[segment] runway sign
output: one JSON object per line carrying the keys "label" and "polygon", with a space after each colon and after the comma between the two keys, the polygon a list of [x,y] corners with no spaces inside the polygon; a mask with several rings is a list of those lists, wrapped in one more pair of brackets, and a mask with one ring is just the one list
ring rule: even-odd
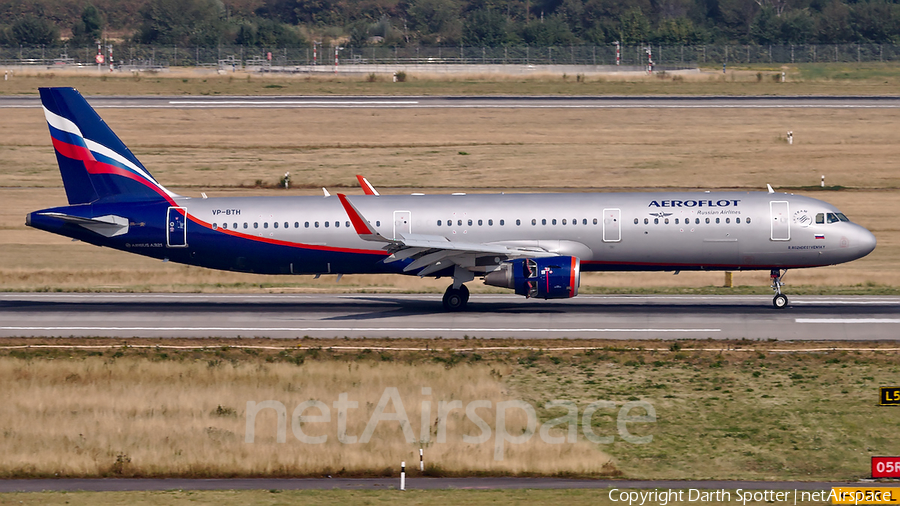
{"label": "runway sign", "polygon": [[893,487],[834,487],[832,490],[832,504],[855,505],[885,505],[898,503],[897,494],[900,493],[900,489]]}
{"label": "runway sign", "polygon": [[900,387],[880,387],[880,405],[900,405]]}
{"label": "runway sign", "polygon": [[871,474],[872,478],[900,478],[900,456],[894,456],[890,457],[884,456],[873,456],[871,459]]}

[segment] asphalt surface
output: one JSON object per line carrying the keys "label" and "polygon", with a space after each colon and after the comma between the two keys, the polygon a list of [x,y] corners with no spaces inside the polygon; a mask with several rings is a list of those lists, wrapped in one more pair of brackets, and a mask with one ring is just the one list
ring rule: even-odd
{"label": "asphalt surface", "polygon": [[[317,489],[366,490],[386,490],[399,488],[399,478],[359,479],[326,478],[310,479],[259,479],[68,479],[0,480],[0,493],[54,491],[154,491],[177,490],[313,490]],[[407,478],[406,488],[410,490],[467,489],[665,489],[681,490],[688,489],[713,490],[794,490],[809,491],[828,490],[837,486],[876,486],[875,483],[843,482],[739,481],[680,481],[672,480],[650,481],[626,480],[581,480],[550,478]],[[900,483],[879,483],[877,486],[900,486]]]}
{"label": "asphalt surface", "polygon": [[[739,97],[707,96],[632,97],[612,96],[572,96],[568,97],[546,96],[464,96],[458,97],[436,96],[224,96],[217,97],[152,96],[88,96],[88,101],[94,108],[176,108],[180,109],[199,108],[900,108],[900,96],[840,96],[824,97],[802,96],[766,97],[751,96]],[[40,99],[36,96],[2,96],[0,100],[0,108],[40,107]]]}
{"label": "asphalt surface", "polygon": [[528,300],[515,295],[472,295],[467,312],[451,313],[443,312],[440,294],[401,295],[369,294],[332,295],[158,294],[46,294],[0,293],[0,337],[150,337],[161,338],[194,337],[249,338],[348,337],[493,338],[717,339],[840,340],[845,341],[896,340],[900,334],[900,296],[791,296],[789,308],[774,310],[769,296],[614,296],[582,295],[572,299],[550,300]]}

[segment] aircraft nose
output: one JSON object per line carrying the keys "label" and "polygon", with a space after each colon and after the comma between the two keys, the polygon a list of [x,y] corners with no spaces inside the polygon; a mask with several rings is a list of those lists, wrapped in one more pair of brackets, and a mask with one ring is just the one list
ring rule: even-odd
{"label": "aircraft nose", "polygon": [[875,249],[877,242],[876,237],[868,230],[860,226],[860,230],[857,239],[857,246],[860,252],[861,256],[867,255]]}

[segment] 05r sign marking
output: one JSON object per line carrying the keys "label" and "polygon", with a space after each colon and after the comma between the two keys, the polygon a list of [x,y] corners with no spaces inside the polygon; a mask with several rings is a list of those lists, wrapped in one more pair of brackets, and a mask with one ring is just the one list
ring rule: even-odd
{"label": "05r sign marking", "polygon": [[900,478],[900,456],[893,456],[891,457],[871,457],[872,478]]}

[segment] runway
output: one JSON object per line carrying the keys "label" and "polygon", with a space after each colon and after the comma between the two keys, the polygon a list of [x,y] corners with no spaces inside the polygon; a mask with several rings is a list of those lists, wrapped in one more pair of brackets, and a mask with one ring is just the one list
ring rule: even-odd
{"label": "runway", "polygon": [[[0,480],[0,493],[54,491],[152,491],[185,490],[388,490],[399,488],[399,478],[356,479],[330,478],[296,479],[259,479],[34,479]],[[466,489],[488,490],[493,489],[641,489],[681,490],[688,489],[713,490],[792,490],[811,491],[828,490],[837,486],[876,486],[873,483],[831,482],[749,481],[702,480],[698,481],[662,480],[658,481],[640,480],[586,480],[551,478],[501,478],[408,478],[406,485],[409,490]],[[896,483],[879,483],[877,486],[900,486]]]}
{"label": "runway", "polygon": [[[627,97],[623,96],[424,96],[222,96],[216,97],[194,96],[88,96],[88,101],[94,108],[175,108],[180,109],[203,108],[661,108],[875,108],[900,108],[900,96],[833,96],[827,97],[805,96],[744,96],[740,97],[706,96]],[[1,96],[0,108],[41,108],[39,96]]]}
{"label": "runway", "polygon": [[0,293],[0,337],[127,337],[160,338],[194,337],[245,338],[297,338],[306,336],[324,338],[441,338],[460,339],[465,337],[537,339],[571,338],[638,339],[760,339],[828,341],[896,340],[900,329],[900,296],[792,296],[790,306],[782,311],[772,308],[770,296],[744,296],[582,295],[572,299],[548,300],[528,300],[515,295],[471,295],[468,312],[444,313],[440,295],[334,294],[293,295],[171,294],[34,294]]}

